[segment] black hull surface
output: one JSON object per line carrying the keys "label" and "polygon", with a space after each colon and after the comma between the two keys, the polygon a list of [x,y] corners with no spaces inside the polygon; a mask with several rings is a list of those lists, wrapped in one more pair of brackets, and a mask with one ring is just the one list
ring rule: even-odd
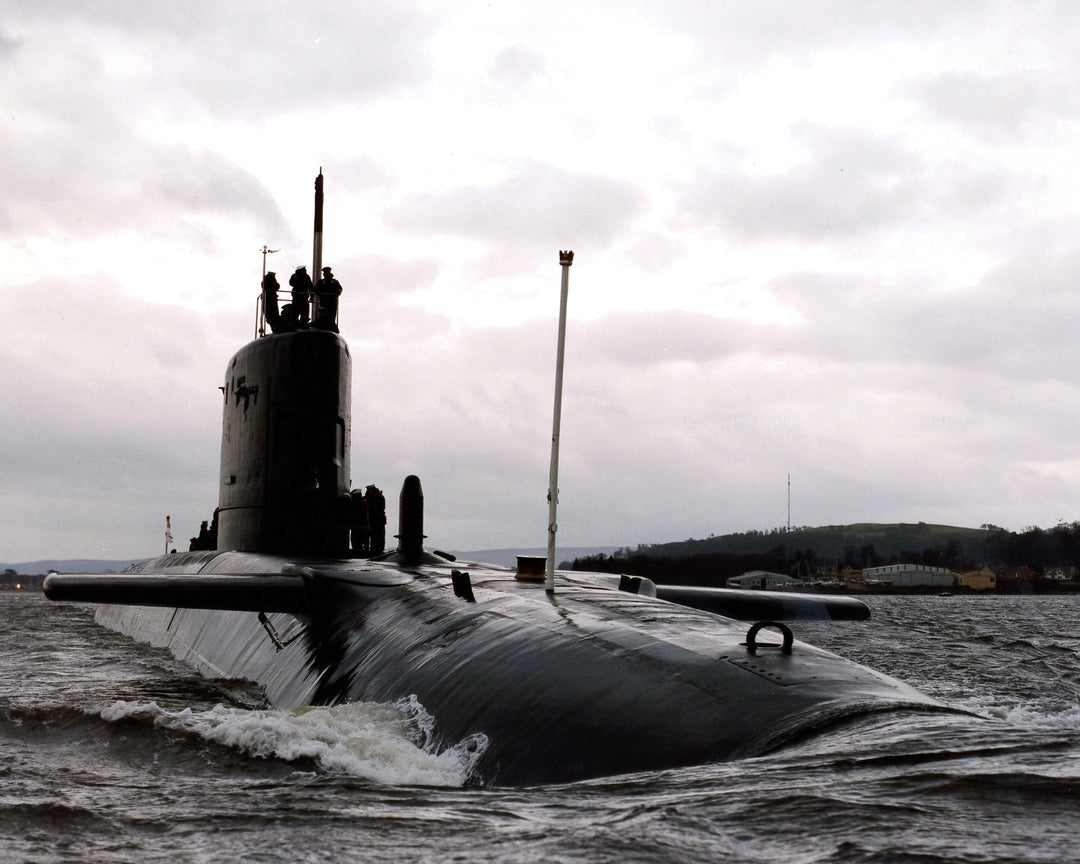
{"label": "black hull surface", "polygon": [[[243,678],[262,684],[271,705],[285,708],[356,701],[391,702],[414,696],[434,719],[445,742],[471,738],[487,748],[477,766],[476,782],[514,785],[551,783],[759,755],[848,719],[882,711],[951,710],[897,680],[798,641],[787,655],[762,631],[755,654],[747,647],[748,624],[617,589],[608,576],[562,572],[558,592],[549,596],[540,584],[518,581],[510,570],[480,565],[425,563],[413,567],[359,560],[285,562],[272,556],[237,553],[197,553],[150,561],[137,570],[161,573],[197,572],[208,582],[214,573],[250,573],[253,580],[297,580],[314,601],[301,613],[106,605],[96,613],[99,623],[169,651],[209,675]],[[467,572],[473,602],[453,590],[452,568]],[[174,576],[146,576],[166,584]]]}
{"label": "black hull surface", "polygon": [[[657,586],[638,578],[561,572],[553,590],[498,567],[449,561],[424,552],[423,493],[419,476],[406,476],[399,499],[397,551],[385,556],[386,498],[376,485],[351,489],[351,355],[334,319],[341,287],[321,263],[322,173],[316,182],[314,286],[302,267],[289,278],[292,302],[278,308],[283,290],[272,270],[263,276],[258,336],[230,359],[222,388],[221,469],[217,510],[191,546],[196,550],[146,562],[121,575],[49,576],[44,587],[51,600],[100,603],[99,622],[193,663],[206,674],[248,679],[262,685],[271,704],[288,709],[314,704],[416,701],[432,716],[444,741],[473,744],[476,782],[520,785],[561,782],[757,755],[850,718],[883,711],[944,711],[948,708],[895,680],[800,642],[776,619],[793,617],[866,618],[866,605],[847,599]],[[554,541],[555,455],[549,499],[549,539]],[[564,297],[572,252],[560,253]],[[770,631],[780,630],[781,644],[764,645]],[[308,320],[308,299],[314,299],[319,314]]]}

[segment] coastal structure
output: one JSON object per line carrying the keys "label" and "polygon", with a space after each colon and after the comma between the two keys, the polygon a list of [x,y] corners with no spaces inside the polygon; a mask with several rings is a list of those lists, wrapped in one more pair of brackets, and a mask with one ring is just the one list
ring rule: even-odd
{"label": "coastal structure", "polygon": [[997,585],[997,578],[993,571],[983,568],[983,569],[957,574],[956,579],[956,586],[974,591],[992,591],[996,589]]}
{"label": "coastal structure", "polygon": [[797,579],[787,575],[760,570],[754,570],[729,579],[726,584],[733,588],[767,590],[791,589],[804,584]]}
{"label": "coastal structure", "polygon": [[862,579],[865,585],[888,585],[894,588],[915,587],[935,587],[946,588],[955,586],[955,574],[947,568],[902,563],[890,565],[864,568],[862,572]]}

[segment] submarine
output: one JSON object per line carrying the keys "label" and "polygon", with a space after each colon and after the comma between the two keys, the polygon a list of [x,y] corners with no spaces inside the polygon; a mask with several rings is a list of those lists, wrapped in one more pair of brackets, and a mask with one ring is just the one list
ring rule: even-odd
{"label": "submarine", "polygon": [[[50,574],[43,589],[52,601],[96,604],[96,622],[189,662],[206,676],[244,679],[259,685],[269,706],[288,709],[353,702],[418,702],[437,725],[430,747],[456,745],[468,751],[471,784],[529,786],[684,767],[762,755],[870,715],[958,711],[891,677],[796,639],[789,623],[806,618],[867,618],[866,604],[850,598],[661,585],[641,577],[554,570],[553,559],[521,558],[517,568],[456,559],[425,547],[424,492],[418,475],[402,478],[394,549],[355,548],[363,531],[351,482],[352,356],[338,329],[336,297],[301,286],[283,306],[272,272],[258,295],[255,337],[227,361],[223,387],[219,495],[210,547],[160,556],[116,574]],[[321,270],[323,174],[315,182],[314,275]]]}

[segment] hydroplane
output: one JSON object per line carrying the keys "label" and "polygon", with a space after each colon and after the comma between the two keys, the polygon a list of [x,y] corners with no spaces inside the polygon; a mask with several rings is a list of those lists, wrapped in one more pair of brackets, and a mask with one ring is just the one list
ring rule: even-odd
{"label": "hydroplane", "polygon": [[[255,337],[229,359],[221,389],[223,418],[218,503],[212,547],[163,555],[116,574],[49,575],[43,587],[50,600],[97,604],[95,618],[104,626],[170,652],[207,676],[245,679],[260,685],[269,705],[286,709],[354,702],[392,703],[415,699],[438,725],[434,745],[463,744],[471,752],[472,784],[522,786],[559,783],[759,756],[869,715],[953,711],[905,683],[794,638],[789,622],[807,618],[860,619],[870,615],[866,605],[852,598],[665,585],[644,578],[553,569],[553,561],[523,555],[516,568],[463,560],[425,547],[423,489],[418,475],[402,479],[395,549],[356,551],[358,524],[351,483],[351,355],[337,328],[336,304],[314,295],[315,315],[285,308],[264,275]],[[322,171],[316,179],[314,275],[321,272]]]}

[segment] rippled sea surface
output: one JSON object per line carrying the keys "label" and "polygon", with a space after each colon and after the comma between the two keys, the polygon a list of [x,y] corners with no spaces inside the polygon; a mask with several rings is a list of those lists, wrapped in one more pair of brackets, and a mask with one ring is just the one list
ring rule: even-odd
{"label": "rippled sea surface", "polygon": [[290,712],[265,709],[258,690],[241,682],[208,682],[164,654],[96,626],[88,606],[48,604],[38,593],[0,592],[0,860],[36,862],[323,861],[702,862],[1080,862],[1080,597],[873,597],[870,622],[794,623],[795,636],[893,675],[980,716],[883,718],[851,725],[772,756],[709,766],[534,789],[482,789],[462,785],[469,767],[460,750],[433,748],[432,719],[417,704],[340,706]]}

